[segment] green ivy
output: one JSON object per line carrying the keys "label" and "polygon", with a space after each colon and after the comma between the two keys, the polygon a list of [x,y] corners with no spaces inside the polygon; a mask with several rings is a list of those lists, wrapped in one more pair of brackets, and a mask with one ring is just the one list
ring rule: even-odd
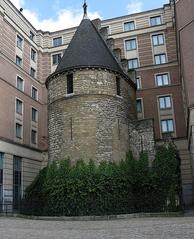
{"label": "green ivy", "polygon": [[22,203],[22,213],[36,215],[62,216],[95,215],[122,214],[136,212],[145,212],[174,211],[180,209],[179,190],[179,166],[176,154],[176,148],[171,144],[158,147],[155,159],[151,164],[145,151],[141,153],[138,160],[135,159],[130,151],[126,156],[126,160],[122,160],[118,163],[103,161],[97,166],[92,160],[88,164],[81,160],[74,165],[70,165],[70,159],[53,162],[41,171],[32,184],[27,188],[25,198]]}

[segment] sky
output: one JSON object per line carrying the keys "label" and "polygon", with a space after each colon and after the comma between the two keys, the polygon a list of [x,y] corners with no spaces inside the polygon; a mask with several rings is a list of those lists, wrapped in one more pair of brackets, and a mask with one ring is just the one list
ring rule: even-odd
{"label": "sky", "polygon": [[[36,29],[40,29],[46,31],[55,31],[79,25],[80,22],[83,16],[83,11],[82,7],[84,0],[10,0],[18,9],[23,8],[23,12],[22,13]],[[87,0],[88,10],[88,15],[91,20],[97,18],[103,19],[107,19],[125,15],[139,12],[153,9],[162,7],[164,4],[169,3],[169,0]]]}

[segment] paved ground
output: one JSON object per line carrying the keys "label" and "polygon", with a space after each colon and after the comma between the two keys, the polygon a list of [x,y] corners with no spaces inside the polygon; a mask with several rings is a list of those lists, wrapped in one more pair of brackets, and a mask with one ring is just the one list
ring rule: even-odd
{"label": "paved ground", "polygon": [[58,221],[44,221],[30,220],[14,218],[0,218],[0,239],[170,239],[194,239],[194,217],[182,217],[180,218],[144,218],[124,220],[102,221],[79,221],[74,222]]}

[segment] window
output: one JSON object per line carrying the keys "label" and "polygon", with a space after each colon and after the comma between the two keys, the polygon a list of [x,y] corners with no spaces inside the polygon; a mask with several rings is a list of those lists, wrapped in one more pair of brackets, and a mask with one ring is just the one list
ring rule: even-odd
{"label": "window", "polygon": [[30,75],[34,78],[35,78],[36,70],[35,69],[31,67],[30,70]]}
{"label": "window", "polygon": [[14,209],[18,209],[21,198],[21,181],[22,165],[22,158],[17,156],[14,156],[13,159],[13,205]]}
{"label": "window", "polygon": [[56,37],[58,38],[53,38],[53,46],[56,47],[62,45],[62,37]]}
{"label": "window", "polygon": [[163,34],[159,34],[157,35],[153,35],[152,38],[152,43],[154,46],[163,45],[164,45],[164,35]]}
{"label": "window", "polygon": [[174,132],[174,124],[173,119],[167,119],[165,120],[161,120],[161,123],[162,133]]}
{"label": "window", "polygon": [[55,65],[59,64],[61,60],[61,53],[53,55],[52,56],[52,64]]}
{"label": "window", "polygon": [[35,63],[36,59],[36,51],[33,49],[31,49],[31,58]]}
{"label": "window", "polygon": [[67,94],[69,94],[73,93],[73,74],[68,74],[67,77]]}
{"label": "window", "polygon": [[[3,199],[3,163],[4,155],[1,151],[0,154],[0,204],[2,203]],[[0,212],[1,210],[1,205],[0,206]]]}
{"label": "window", "polygon": [[165,86],[170,84],[169,80],[169,76],[166,72],[165,74],[162,74],[156,75],[156,85],[159,86]]}
{"label": "window", "polygon": [[160,64],[164,64],[167,63],[166,56],[166,54],[158,54],[160,55],[156,55],[154,56],[155,62],[156,65]]}
{"label": "window", "polygon": [[33,130],[31,132],[31,143],[33,144],[37,144],[37,131]]}
{"label": "window", "polygon": [[31,95],[34,100],[38,100],[38,93],[37,89],[32,86],[32,88]]}
{"label": "window", "polygon": [[38,111],[34,108],[32,108],[32,121],[37,122],[38,120]]}
{"label": "window", "polygon": [[150,20],[150,25],[152,26],[161,25],[162,24],[161,21],[161,16],[154,16],[156,17],[151,17]]}
{"label": "window", "polygon": [[141,89],[142,88],[141,79],[139,76],[138,78],[136,78],[137,89]]}
{"label": "window", "polygon": [[116,77],[116,83],[117,95],[120,96],[121,95],[120,86],[120,78],[118,77]]}
{"label": "window", "polygon": [[136,58],[128,60],[128,67],[129,69],[133,69],[138,68],[139,64],[138,65],[138,60],[139,59]]}
{"label": "window", "polygon": [[17,37],[17,47],[21,49],[22,51],[23,44],[23,40],[18,34]]}
{"label": "window", "polygon": [[137,99],[136,101],[137,113],[142,113],[142,100],[141,99]]}
{"label": "window", "polygon": [[107,29],[107,33],[110,34],[111,34],[111,30],[110,26],[107,26],[106,29]]}
{"label": "window", "polygon": [[164,97],[159,97],[159,105],[160,109],[168,109],[172,107],[171,102],[171,97],[169,96],[162,96]]}
{"label": "window", "polygon": [[22,139],[22,125],[18,123],[16,123],[16,138]]}
{"label": "window", "polygon": [[16,55],[16,64],[21,67],[22,65],[22,58],[20,58],[20,57]]}
{"label": "window", "polygon": [[126,51],[135,50],[137,48],[136,39],[129,39],[131,40],[126,40],[125,43],[125,47]]}
{"label": "window", "polygon": [[135,30],[135,25],[134,21],[130,21],[132,22],[128,22],[124,23],[124,31],[130,31]]}
{"label": "window", "polygon": [[34,37],[35,35],[31,30],[29,36],[31,40],[34,40]]}
{"label": "window", "polygon": [[17,99],[16,100],[16,113],[21,114],[22,116],[23,112],[23,102],[21,100]]}
{"label": "window", "polygon": [[16,83],[17,90],[18,89],[22,91],[24,91],[24,81],[21,77],[17,76]]}

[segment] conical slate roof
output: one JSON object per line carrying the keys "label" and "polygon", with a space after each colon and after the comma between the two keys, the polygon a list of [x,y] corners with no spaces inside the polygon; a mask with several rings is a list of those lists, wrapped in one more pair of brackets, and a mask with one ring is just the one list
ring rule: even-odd
{"label": "conical slate roof", "polygon": [[90,20],[85,17],[80,24],[70,43],[63,56],[60,63],[57,68],[53,75],[66,71],[77,68],[89,67],[98,67],[107,69],[115,71],[121,74],[125,74],[115,58],[99,33],[96,28]]}

